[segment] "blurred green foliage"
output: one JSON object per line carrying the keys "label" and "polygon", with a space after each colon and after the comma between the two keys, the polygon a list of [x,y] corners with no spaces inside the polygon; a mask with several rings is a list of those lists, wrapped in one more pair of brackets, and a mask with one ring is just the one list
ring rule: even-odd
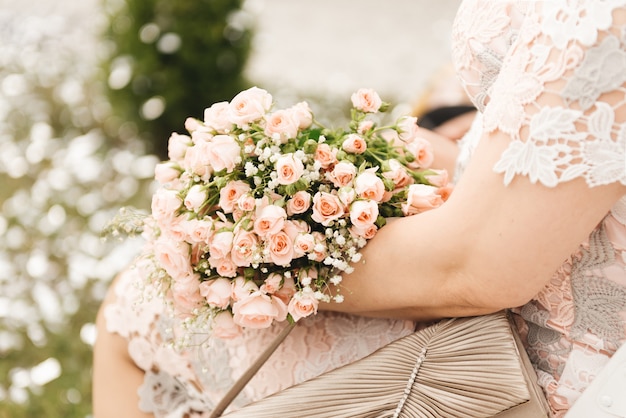
{"label": "blurred green foliage", "polygon": [[250,50],[251,30],[245,13],[241,12],[242,0],[103,0],[109,21],[106,36],[113,50],[105,64],[108,89],[108,96],[121,128],[121,134],[139,134],[153,144],[152,151],[164,159],[166,155],[167,140],[171,132],[180,132],[187,116],[202,118],[204,109],[213,103],[231,99],[234,95],[248,86],[242,74]]}

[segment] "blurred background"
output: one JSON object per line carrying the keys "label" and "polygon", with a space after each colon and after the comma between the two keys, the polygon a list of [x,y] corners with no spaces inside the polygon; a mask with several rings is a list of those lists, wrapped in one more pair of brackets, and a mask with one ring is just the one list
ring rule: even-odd
{"label": "blurred background", "polygon": [[[361,87],[373,88],[400,113],[424,105],[432,83],[448,73],[450,28],[459,0],[395,0],[384,2],[373,0],[0,0],[0,418],[43,417],[91,417],[91,362],[95,314],[112,277],[131,260],[141,242],[102,240],[100,232],[121,206],[149,207],[154,164],[166,157],[167,138],[172,131],[182,132],[186,116],[202,117],[204,108],[217,101],[228,100],[241,90],[254,85],[267,89],[282,107],[306,99],[321,120],[340,120],[349,103],[349,94]],[[438,89],[445,92],[445,80]]]}

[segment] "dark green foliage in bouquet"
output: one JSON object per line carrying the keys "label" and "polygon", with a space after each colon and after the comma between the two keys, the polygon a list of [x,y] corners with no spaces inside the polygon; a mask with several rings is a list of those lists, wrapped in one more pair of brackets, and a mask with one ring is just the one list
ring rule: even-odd
{"label": "dark green foliage in bouquet", "polygon": [[248,85],[243,75],[243,70],[250,51],[251,32],[248,15],[241,9],[244,0],[103,0],[108,20],[105,37],[110,41],[110,52],[104,65],[108,95],[114,117],[108,125],[110,133],[123,139],[139,135],[153,145],[151,151],[165,158],[169,133],[182,130],[182,121],[190,114],[200,118],[207,104],[230,99]]}

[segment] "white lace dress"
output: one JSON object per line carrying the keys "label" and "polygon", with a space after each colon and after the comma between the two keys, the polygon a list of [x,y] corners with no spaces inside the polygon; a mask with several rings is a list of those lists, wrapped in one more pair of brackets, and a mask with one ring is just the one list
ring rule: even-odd
{"label": "white lace dress", "polygon": [[[590,187],[616,182],[626,183],[626,0],[560,0],[544,1],[466,0],[461,6],[454,27],[454,64],[463,83],[481,113],[464,143],[459,164],[461,170],[482,132],[502,131],[512,139],[494,170],[501,174],[506,185],[516,176],[526,176],[533,182],[551,187],[582,176]],[[562,416],[626,338],[626,199],[622,199],[556,273],[542,292],[527,305],[515,310],[524,339],[555,416]],[[128,339],[130,355],[147,376],[140,390],[142,409],[160,417],[200,416],[210,410],[278,330],[248,333],[236,340],[199,345],[178,353],[169,343],[179,326],[163,315],[163,307],[157,299],[133,307],[139,293],[132,284],[138,271],[128,270],[116,286],[117,301],[105,309],[108,329]],[[237,407],[367,355],[379,347],[413,331],[411,322],[369,319],[339,314],[322,313],[298,326],[231,407]]]}
{"label": "white lace dress", "polygon": [[[469,95],[482,113],[463,142],[459,166],[461,171],[482,133],[498,131],[509,134],[511,142],[494,168],[506,185],[516,176],[527,176],[531,182],[552,187],[582,176],[590,187],[617,182],[626,183],[626,0],[558,0],[539,2],[531,1],[465,0],[459,9],[453,32],[453,57],[457,72]],[[626,197],[621,199],[579,248],[558,270],[544,289],[527,305],[514,310],[528,350],[555,416],[562,416],[594,378],[611,356],[626,340]]]}

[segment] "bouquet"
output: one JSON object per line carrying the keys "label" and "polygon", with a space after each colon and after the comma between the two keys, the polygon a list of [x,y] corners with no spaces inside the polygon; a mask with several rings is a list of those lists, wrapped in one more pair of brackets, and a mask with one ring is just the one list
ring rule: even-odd
{"label": "bouquet", "polygon": [[188,118],[185,124],[188,134],[171,134],[168,147],[169,160],[156,165],[155,177],[160,186],[153,196],[150,215],[142,222],[147,245],[140,264],[148,278],[188,327],[207,330],[220,339],[235,337],[245,328],[261,329],[281,321],[296,321],[316,313],[320,302],[342,303],[341,276],[350,273],[361,258],[359,251],[385,224],[387,218],[412,215],[437,207],[445,201],[451,190],[445,171],[429,169],[434,157],[430,143],[419,137],[416,117],[402,116],[389,125],[379,124],[380,114],[389,107],[372,89],[361,89],[352,95],[351,119],[347,127],[331,130],[317,122],[308,104],[304,101],[288,108],[276,109],[271,94],[254,86],[238,94],[229,102],[216,103],[205,110],[204,120]]}

